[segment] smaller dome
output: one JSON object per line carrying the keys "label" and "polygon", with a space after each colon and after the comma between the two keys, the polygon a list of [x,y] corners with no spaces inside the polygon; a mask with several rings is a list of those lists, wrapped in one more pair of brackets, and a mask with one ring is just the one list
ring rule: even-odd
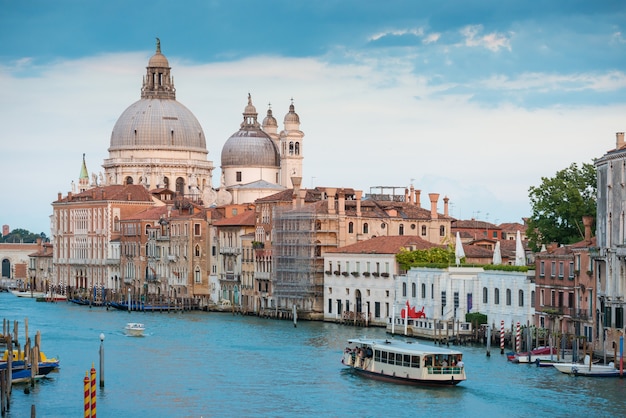
{"label": "smaller dome", "polygon": [[164,67],[169,68],[169,63],[167,59],[164,55],[159,52],[158,52],[150,58],[148,66],[151,67]]}
{"label": "smaller dome", "polygon": [[294,103],[292,103],[289,108],[289,112],[285,115],[284,122],[286,124],[295,123],[299,124],[300,122],[299,117],[297,113],[295,113],[295,108],[293,104]]}
{"label": "smaller dome", "polygon": [[272,110],[268,108],[266,117],[263,120],[263,124],[262,122],[263,127],[270,127],[268,126],[277,127],[278,125],[277,120],[273,117]]}

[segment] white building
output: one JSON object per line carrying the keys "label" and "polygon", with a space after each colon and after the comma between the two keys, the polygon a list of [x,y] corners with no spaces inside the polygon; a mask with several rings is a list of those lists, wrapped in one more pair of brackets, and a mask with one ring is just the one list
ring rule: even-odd
{"label": "white building", "polygon": [[507,272],[474,267],[424,268],[420,267],[409,270],[405,276],[399,276],[396,281],[397,287],[396,292],[395,311],[397,316],[407,301],[418,310],[423,308],[427,318],[433,318],[441,320],[465,319],[465,313],[478,312],[487,315],[490,325],[498,326],[503,320],[507,329],[518,322],[523,325],[533,324],[534,312],[534,284],[531,279],[535,272]]}

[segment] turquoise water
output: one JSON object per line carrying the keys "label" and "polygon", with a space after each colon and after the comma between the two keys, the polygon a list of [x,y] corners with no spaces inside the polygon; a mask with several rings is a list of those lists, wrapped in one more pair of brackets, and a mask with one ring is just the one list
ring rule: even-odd
{"label": "turquoise water", "polygon": [[[343,368],[340,362],[346,339],[359,336],[386,337],[384,329],[374,328],[362,329],[326,323],[299,321],[296,327],[290,322],[220,313],[193,312],[179,313],[133,313],[61,303],[51,304],[0,293],[0,318],[20,321],[20,342],[24,337],[24,318],[28,318],[30,336],[38,330],[42,333],[42,349],[48,357],[59,356],[62,369],[36,384],[27,395],[21,386],[14,386],[8,417],[30,417],[31,405],[35,405],[37,417],[83,417],[83,379],[93,363],[99,371],[100,332],[105,335],[105,388],[98,388],[97,415],[103,417],[414,417],[481,417],[500,416],[515,417],[624,416],[626,409],[626,379],[570,377],[550,368],[511,364],[493,347],[489,358],[484,347],[459,347],[464,353],[468,380],[455,387],[429,388],[407,386],[375,381],[354,374]],[[127,322],[143,322],[146,326],[146,337],[126,337],[122,329]]]}

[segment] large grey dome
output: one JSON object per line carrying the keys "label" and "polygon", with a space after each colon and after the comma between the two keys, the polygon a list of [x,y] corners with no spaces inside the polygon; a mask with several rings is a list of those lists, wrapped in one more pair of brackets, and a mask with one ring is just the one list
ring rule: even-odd
{"label": "large grey dome", "polygon": [[113,129],[109,151],[123,149],[144,149],[148,148],[165,149],[179,149],[202,150],[206,152],[206,140],[200,124],[191,111],[174,99],[161,99],[149,98],[139,100],[127,108],[119,118]]}
{"label": "large grey dome", "polygon": [[258,115],[254,106],[252,105],[251,96],[248,94],[248,103],[243,113],[244,119],[240,126],[240,130],[234,133],[226,142],[222,149],[221,162],[221,167],[234,166],[265,167],[280,167],[280,156],[276,145],[266,132],[262,130],[257,120]]}

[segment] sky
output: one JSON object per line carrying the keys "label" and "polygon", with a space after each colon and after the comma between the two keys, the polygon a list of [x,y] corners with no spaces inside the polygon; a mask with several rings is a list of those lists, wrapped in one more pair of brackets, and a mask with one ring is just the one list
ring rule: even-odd
{"label": "sky", "polygon": [[412,185],[421,192],[421,205],[429,209],[428,193],[440,194],[438,211],[443,214],[443,197],[449,197],[449,214],[458,219],[477,219],[493,223],[518,222],[531,215],[528,190],[573,164],[591,163],[615,147],[615,135],[626,130],[626,2],[565,0],[542,1],[390,0],[373,2],[350,0],[198,0],[168,1],[0,0],[0,163],[1,186],[0,224],[50,236],[51,203],[71,190],[71,182],[79,177],[83,153],[89,173],[100,173],[109,149],[112,128],[123,111],[138,99],[148,60],[155,52],[157,36],[172,69],[178,101],[191,110],[202,125],[214,170],[213,185],[219,187],[221,148],[239,128],[249,92],[261,121],[270,105],[280,127],[292,99],[304,133],[303,187],[347,187],[374,193],[378,187],[396,187],[400,193]]}

